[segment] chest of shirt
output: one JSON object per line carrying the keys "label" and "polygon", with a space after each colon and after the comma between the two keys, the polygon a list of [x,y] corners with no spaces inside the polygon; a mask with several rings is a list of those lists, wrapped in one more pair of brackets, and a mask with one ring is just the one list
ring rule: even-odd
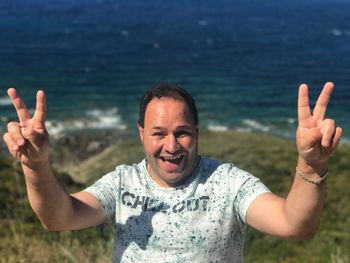
{"label": "chest of shirt", "polygon": [[117,241],[119,236],[120,240],[126,240],[125,246],[133,242],[139,245],[140,248],[150,247],[167,250],[171,247],[177,251],[188,250],[192,248],[201,248],[206,251],[219,248],[227,248],[232,243],[232,239],[235,237],[234,230],[240,235],[240,230],[238,226],[232,202],[223,192],[219,193],[213,194],[211,190],[198,191],[193,194],[181,194],[170,197],[147,195],[147,191],[141,191],[137,189],[127,188],[129,189],[122,188],[116,203],[116,212],[115,217],[116,235]]}

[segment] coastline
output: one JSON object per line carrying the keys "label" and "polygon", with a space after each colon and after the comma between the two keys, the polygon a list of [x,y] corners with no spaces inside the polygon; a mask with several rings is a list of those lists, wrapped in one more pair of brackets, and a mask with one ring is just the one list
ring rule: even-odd
{"label": "coastline", "polygon": [[[119,164],[125,163],[129,164],[140,161],[144,156],[142,146],[135,127],[134,131],[114,129],[90,129],[70,131],[52,135],[50,135],[50,158],[53,168],[57,171],[69,174],[76,181],[82,183],[91,182],[91,178],[96,178],[104,173],[109,171]],[[245,163],[244,159],[241,155],[234,154],[238,148],[248,156],[250,155],[249,148],[253,152],[264,144],[267,157],[271,148],[282,147],[287,147],[289,152],[294,152],[297,156],[294,138],[287,138],[265,131],[254,131],[240,128],[230,129],[224,126],[210,126],[209,129],[200,128],[199,141],[199,153],[201,154],[231,162],[235,162],[237,158]],[[340,147],[350,148],[350,142],[343,138],[339,146]],[[6,147],[3,142],[1,146],[1,152],[6,155],[7,151]],[[214,148],[209,144],[220,145],[221,147]],[[262,155],[264,155],[264,148],[260,149]],[[233,154],[232,158],[227,157]],[[91,173],[96,173],[95,177]],[[230,146],[232,150],[230,154]]]}
{"label": "coastline", "polygon": [[[93,182],[104,174],[114,169],[117,165],[137,163],[144,158],[144,154],[141,142],[139,140],[138,134],[124,131],[106,130],[91,130],[89,131],[70,133],[51,139],[50,155],[53,167],[57,171],[69,174],[75,181],[84,184]],[[251,132],[232,130],[227,129],[214,131],[206,129],[201,129],[199,135],[199,154],[205,156],[218,159],[225,162],[232,162],[254,174],[261,174],[255,163],[272,163],[285,174],[292,174],[295,166],[297,155],[295,141],[291,139],[282,138],[269,133],[261,132]],[[350,146],[346,143],[342,143],[339,148],[350,150]],[[280,159],[285,159],[281,163]]]}

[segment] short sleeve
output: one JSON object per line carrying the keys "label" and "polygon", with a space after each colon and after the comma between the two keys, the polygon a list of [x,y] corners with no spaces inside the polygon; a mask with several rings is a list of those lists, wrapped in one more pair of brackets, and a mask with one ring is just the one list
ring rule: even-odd
{"label": "short sleeve", "polygon": [[238,183],[238,187],[234,201],[234,207],[240,218],[246,224],[246,214],[249,207],[256,198],[261,195],[265,193],[269,193],[270,191],[258,178],[245,171],[241,170],[236,167],[230,171],[234,172],[236,178],[235,182]]}
{"label": "short sleeve", "polygon": [[93,184],[85,189],[84,191],[88,192],[95,196],[101,203],[107,215],[107,219],[110,221],[115,214],[116,202],[116,197],[119,189],[118,188],[119,183],[118,182],[119,177],[117,171],[112,172],[105,175]]}

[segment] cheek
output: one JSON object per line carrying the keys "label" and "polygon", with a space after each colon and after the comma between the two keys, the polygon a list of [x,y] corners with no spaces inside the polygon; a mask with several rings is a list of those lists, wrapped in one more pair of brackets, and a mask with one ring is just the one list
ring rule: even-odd
{"label": "cheek", "polygon": [[148,142],[144,144],[146,152],[150,153],[151,154],[155,154],[161,151],[162,147],[162,143],[160,141],[152,140],[148,140],[150,141],[146,141]]}
{"label": "cheek", "polygon": [[180,143],[183,148],[187,150],[191,151],[195,149],[196,149],[197,143],[196,139],[191,137],[189,138],[184,138]]}

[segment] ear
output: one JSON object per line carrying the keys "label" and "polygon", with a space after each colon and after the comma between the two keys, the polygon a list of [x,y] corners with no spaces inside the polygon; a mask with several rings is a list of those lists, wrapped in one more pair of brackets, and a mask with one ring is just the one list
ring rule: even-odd
{"label": "ear", "polygon": [[142,144],[144,141],[144,128],[142,127],[138,124],[137,124],[139,132],[139,134]]}

